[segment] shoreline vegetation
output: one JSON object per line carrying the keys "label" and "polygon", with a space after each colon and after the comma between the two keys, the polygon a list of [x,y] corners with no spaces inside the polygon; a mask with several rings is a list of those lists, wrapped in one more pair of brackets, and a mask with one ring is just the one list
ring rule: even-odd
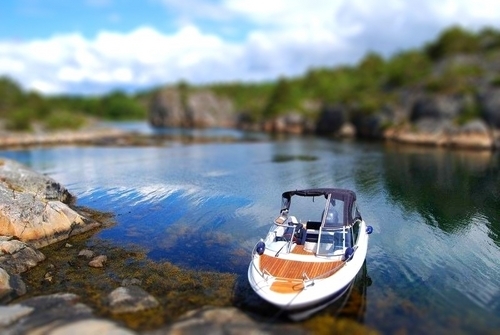
{"label": "shoreline vegetation", "polygon": [[[257,83],[231,82],[195,86],[183,81],[131,94],[115,91],[99,96],[81,96],[75,95],[43,96],[36,92],[24,92],[15,81],[5,77],[0,77],[0,128],[8,132],[26,132],[26,142],[42,141],[37,134],[83,129],[96,120],[143,120],[156,127],[195,128],[227,128],[262,132],[273,134],[316,135],[335,138],[358,138],[430,146],[479,150],[496,150],[500,148],[500,32],[492,28],[485,28],[479,31],[470,31],[458,26],[452,26],[419,49],[404,50],[387,58],[371,51],[355,65],[326,68],[312,68],[302,75],[291,78],[281,77],[274,81]],[[65,139],[53,139],[46,142],[63,141]]]}

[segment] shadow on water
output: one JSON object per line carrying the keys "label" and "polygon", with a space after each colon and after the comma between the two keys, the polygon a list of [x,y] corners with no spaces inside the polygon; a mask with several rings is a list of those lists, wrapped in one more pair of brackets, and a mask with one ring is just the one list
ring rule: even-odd
{"label": "shadow on water", "polygon": [[[363,324],[366,308],[367,290],[371,285],[372,281],[368,273],[366,261],[358,274],[349,289],[342,295],[333,301],[327,301],[314,306],[309,309],[305,309],[300,311],[303,317],[297,320],[298,314],[287,314],[287,312],[269,303],[258,296],[252,289],[249,284],[246,276],[240,276],[236,279],[233,294],[233,304],[242,309],[261,316],[269,323],[290,322],[293,320],[298,323],[313,331],[314,334],[329,334],[336,329],[344,329],[345,325],[351,330],[364,332],[369,329],[361,325]],[[304,292],[298,294],[307,294],[306,290]]]}
{"label": "shadow on water", "polygon": [[473,222],[474,217],[478,215],[485,216],[489,223],[490,237],[500,247],[500,212],[496,209],[500,208],[500,180],[498,155],[490,152],[454,151],[446,151],[417,148],[412,149],[395,147],[389,150],[384,160],[385,187],[391,200],[402,205],[406,210],[419,212],[428,224],[438,227],[445,232],[452,233],[463,230]]}

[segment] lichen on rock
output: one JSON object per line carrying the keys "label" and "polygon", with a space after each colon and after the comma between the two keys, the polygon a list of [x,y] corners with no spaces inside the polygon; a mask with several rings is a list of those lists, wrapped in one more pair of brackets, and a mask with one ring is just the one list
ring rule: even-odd
{"label": "lichen on rock", "polygon": [[60,184],[51,178],[41,174],[15,161],[2,159],[0,166],[0,235],[12,236],[24,242],[29,242],[36,247],[41,247],[67,238],[72,234],[84,232],[99,226],[99,223],[80,214],[70,207],[75,198]]}

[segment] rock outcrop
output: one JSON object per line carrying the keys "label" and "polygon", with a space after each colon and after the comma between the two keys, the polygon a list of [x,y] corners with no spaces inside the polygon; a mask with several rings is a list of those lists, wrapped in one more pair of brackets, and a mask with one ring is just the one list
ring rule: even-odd
{"label": "rock outcrop", "polygon": [[407,126],[397,129],[390,129],[385,132],[385,138],[400,143],[460,148],[469,149],[484,149],[490,150],[496,147],[495,138],[492,131],[488,128],[484,122],[480,120],[473,120],[461,126],[454,125],[448,120],[436,120],[427,118],[419,121],[413,127]]}
{"label": "rock outcrop", "polygon": [[135,332],[119,326],[115,323],[111,321],[98,318],[93,315],[92,309],[79,301],[79,297],[75,294],[63,293],[36,297],[22,301],[21,303],[7,306],[0,306],[0,334],[50,334],[54,335],[73,334],[99,334],[103,335],[107,334],[124,335],[135,334]]}
{"label": "rock outcrop", "polygon": [[12,300],[25,294],[26,292],[26,286],[19,275],[15,274],[10,274],[2,268],[0,266],[0,303],[6,303]]}
{"label": "rock outcrop", "polygon": [[22,273],[37,265],[41,261],[45,260],[45,256],[38,250],[29,244],[19,241],[7,236],[0,236],[0,267],[13,274],[17,274]]}
{"label": "rock outcrop", "polygon": [[189,312],[172,325],[162,329],[145,333],[145,335],[176,334],[180,335],[187,334],[250,334],[260,334],[264,335],[269,334],[304,335],[309,333],[303,328],[293,324],[287,324],[260,322],[234,307],[218,308],[208,306],[203,308]]}
{"label": "rock outcrop", "polygon": [[481,115],[488,125],[496,129],[500,129],[500,88],[490,88],[481,92],[478,97],[479,104],[481,107]]}
{"label": "rock outcrop", "polygon": [[108,300],[110,308],[112,313],[120,314],[121,313],[132,313],[157,307],[159,306],[159,302],[155,298],[139,287],[134,285],[124,287],[120,287],[112,291],[108,296]]}
{"label": "rock outcrop", "polygon": [[29,242],[35,247],[41,247],[67,238],[72,234],[80,233],[98,227],[98,223],[79,214],[69,206],[73,200],[73,196],[60,184],[49,177],[40,174],[17,162],[5,159],[0,159],[0,235],[13,237],[24,242]]}
{"label": "rock outcrop", "polygon": [[157,92],[151,99],[149,113],[149,121],[152,126],[157,127],[174,127],[195,128],[216,127],[231,128],[236,126],[236,118],[233,105],[229,99],[216,96],[212,91],[206,90],[195,91],[187,93],[177,88],[166,88]]}

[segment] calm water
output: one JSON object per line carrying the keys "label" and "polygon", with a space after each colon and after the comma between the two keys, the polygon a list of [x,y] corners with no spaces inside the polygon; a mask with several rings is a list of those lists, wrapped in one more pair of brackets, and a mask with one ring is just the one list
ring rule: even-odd
{"label": "calm water", "polygon": [[340,142],[310,138],[289,138],[270,141],[181,145],[175,143],[165,147],[118,148],[90,147],[59,147],[0,152],[0,156],[16,159],[64,184],[78,199],[78,204],[115,213],[118,224],[99,233],[94,239],[106,239],[120,246],[134,244],[145,248],[150,258],[160,261],[167,260],[184,267],[236,273],[245,279],[251,248],[267,230],[270,222],[278,214],[282,192],[291,189],[318,187],[342,187],[356,191],[361,212],[366,222],[375,228],[370,240],[366,266],[367,277],[359,283],[363,305],[355,316],[365,324],[387,334],[403,331],[410,333],[494,333],[500,331],[500,162],[498,154],[390,146],[377,143]]}

